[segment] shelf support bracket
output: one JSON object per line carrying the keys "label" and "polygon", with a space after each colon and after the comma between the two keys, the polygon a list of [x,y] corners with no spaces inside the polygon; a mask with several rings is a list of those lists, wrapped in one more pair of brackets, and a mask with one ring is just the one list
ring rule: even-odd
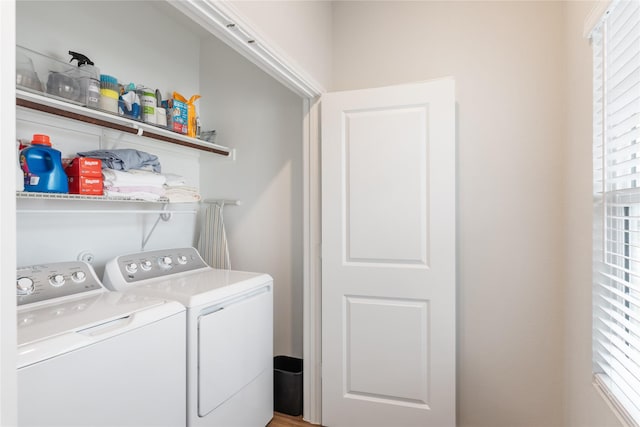
{"label": "shelf support bracket", "polygon": [[[144,251],[145,247],[155,230],[160,221],[161,220],[167,222],[171,219],[172,215],[170,212],[165,213],[160,213],[154,224],[151,228],[148,234],[143,238],[141,246],[141,251]],[[161,210],[165,210],[168,208],[168,204],[164,203]]]}

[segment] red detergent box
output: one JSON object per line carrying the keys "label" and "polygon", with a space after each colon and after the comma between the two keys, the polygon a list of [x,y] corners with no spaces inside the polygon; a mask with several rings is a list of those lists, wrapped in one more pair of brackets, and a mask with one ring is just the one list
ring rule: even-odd
{"label": "red detergent box", "polygon": [[74,176],[68,175],[69,194],[94,195],[103,195],[103,179],[101,174],[99,177],[93,176]]}
{"label": "red detergent box", "polygon": [[65,167],[65,172],[67,176],[84,177],[102,177],[102,168],[100,159],[85,157],[78,157],[70,159],[69,163]]}

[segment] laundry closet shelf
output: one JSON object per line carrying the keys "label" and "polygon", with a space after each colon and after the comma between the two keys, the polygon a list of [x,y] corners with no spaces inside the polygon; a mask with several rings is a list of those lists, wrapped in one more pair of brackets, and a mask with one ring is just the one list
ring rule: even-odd
{"label": "laundry closet shelf", "polygon": [[20,89],[16,89],[16,106],[31,109],[74,120],[145,137],[211,153],[227,157],[231,156],[232,150],[226,147],[183,135],[149,124],[99,110],[92,109],[35,93]]}
{"label": "laundry closet shelf", "polygon": [[175,207],[191,205],[198,202],[171,203],[168,198],[161,198],[155,201],[119,197],[101,196],[91,196],[61,193],[20,192],[16,192],[17,199],[46,200],[73,201],[81,201],[102,202],[126,204],[134,203],[155,206],[161,205],[163,209],[126,209],[116,210],[111,208],[95,209],[44,209],[40,208],[34,209],[18,209],[16,213],[32,213],[36,214],[49,213],[94,213],[98,214],[102,213],[117,214],[158,214],[162,215],[177,214],[196,214],[198,210],[192,209],[168,209],[169,206]]}
{"label": "laundry closet shelf", "polygon": [[64,200],[77,201],[82,200],[86,201],[103,202],[103,201],[110,202],[146,203],[157,204],[169,204],[170,202],[168,198],[161,198],[156,201],[129,198],[125,197],[96,196],[62,193],[48,193],[38,192],[18,191],[16,193],[16,197],[22,199],[45,199]]}

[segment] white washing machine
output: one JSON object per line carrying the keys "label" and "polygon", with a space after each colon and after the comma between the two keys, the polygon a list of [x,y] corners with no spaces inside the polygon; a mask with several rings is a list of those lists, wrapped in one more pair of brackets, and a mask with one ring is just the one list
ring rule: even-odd
{"label": "white washing machine", "polygon": [[103,280],[106,287],[114,290],[175,300],[187,307],[187,426],[254,427],[266,426],[273,415],[273,279],[265,274],[213,269],[206,264],[194,248],[180,248],[139,253],[120,256],[107,263]]}
{"label": "white washing machine", "polygon": [[78,261],[24,267],[17,270],[18,404],[18,425],[23,426],[168,426],[174,427],[186,424],[186,381],[185,332],[186,312],[183,306],[173,301],[109,291],[103,287],[90,264]]}

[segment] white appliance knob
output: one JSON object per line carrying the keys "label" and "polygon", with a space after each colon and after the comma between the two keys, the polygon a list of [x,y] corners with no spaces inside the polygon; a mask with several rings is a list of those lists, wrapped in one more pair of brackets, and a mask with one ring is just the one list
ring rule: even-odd
{"label": "white appliance knob", "polygon": [[188,260],[186,256],[184,255],[179,255],[177,259],[179,264],[183,264],[182,265],[186,264]]}
{"label": "white appliance knob", "polygon": [[147,271],[151,270],[152,266],[152,265],[151,261],[147,260],[146,260],[141,263],[141,268],[146,271]]}
{"label": "white appliance knob", "polygon": [[73,273],[72,273],[71,277],[74,282],[79,283],[83,282],[86,278],[86,274],[82,271],[77,271]]}
{"label": "white appliance knob", "polygon": [[160,257],[158,261],[160,266],[161,267],[167,269],[172,267],[172,264],[173,262],[170,256],[163,256],[165,257]]}
{"label": "white appliance knob", "polygon": [[138,267],[136,263],[130,263],[126,265],[125,268],[127,272],[132,274],[136,272],[137,272]]}
{"label": "white appliance knob", "polygon": [[22,296],[29,295],[34,292],[35,286],[33,280],[27,277],[22,277],[17,279],[17,295]]}
{"label": "white appliance knob", "polygon": [[65,281],[64,276],[60,274],[56,274],[56,275],[51,276],[49,280],[50,284],[55,287],[59,287],[63,285],[64,285]]}

